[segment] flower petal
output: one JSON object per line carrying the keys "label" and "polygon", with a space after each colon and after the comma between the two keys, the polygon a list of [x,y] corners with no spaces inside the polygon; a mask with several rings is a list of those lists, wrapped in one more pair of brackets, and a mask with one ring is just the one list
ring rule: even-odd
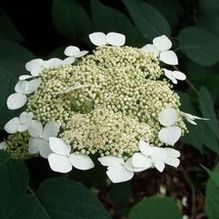
{"label": "flower petal", "polygon": [[29,140],[29,153],[31,154],[35,154],[39,152],[41,156],[41,157],[46,158],[48,158],[49,154],[53,153],[52,152],[50,148],[49,147],[49,142],[45,140],[42,138],[37,138],[31,137]]}
{"label": "flower petal", "polygon": [[42,137],[43,131],[43,126],[41,122],[34,120],[32,120],[31,124],[28,128],[28,130],[29,134],[33,137]]}
{"label": "flower petal", "polygon": [[122,162],[123,164],[123,159],[117,157],[111,156],[105,156],[103,157],[99,157],[98,160],[103,166],[116,166],[121,165]]}
{"label": "flower petal", "polygon": [[75,62],[75,57],[71,56],[73,57],[68,57],[63,60],[63,64],[68,65],[70,65]]}
{"label": "flower petal", "polygon": [[169,70],[164,68],[163,71],[164,69],[165,76],[171,80],[174,84],[177,84],[177,81],[173,75],[173,71]]}
{"label": "flower petal", "polygon": [[130,171],[133,172],[141,172],[149,168],[142,168],[134,167],[132,164],[132,158],[130,158],[126,161],[125,166],[125,168]]}
{"label": "flower petal", "polygon": [[177,157],[175,158],[180,157],[180,152],[172,148],[170,148],[167,147],[163,149],[167,152],[168,157]]}
{"label": "flower petal", "polygon": [[13,118],[6,123],[4,127],[5,131],[9,133],[9,134],[13,134],[17,132],[18,130],[18,128],[20,124],[19,118],[18,117],[14,117],[16,118]]}
{"label": "flower petal", "polygon": [[84,50],[82,51],[81,51],[78,53],[77,53],[75,57],[79,58],[84,56],[89,53],[87,52],[89,51]]}
{"label": "flower petal", "polygon": [[164,128],[163,128],[159,131],[158,136],[161,142],[165,143],[166,144],[171,145],[173,146],[179,139],[181,135],[181,129],[179,127],[175,126],[170,126],[172,127]]}
{"label": "flower petal", "polygon": [[178,60],[177,56],[175,52],[171,50],[167,50],[169,51],[164,51],[160,53],[160,55],[159,59],[163,62],[169,65],[178,65]]}
{"label": "flower petal", "polygon": [[147,157],[141,153],[134,153],[134,155],[132,157],[132,163],[133,167],[140,168],[148,169],[148,168],[152,167],[152,162],[150,158],[148,157]]}
{"label": "flower petal", "polygon": [[25,111],[21,113],[19,117],[21,123],[31,122],[31,121],[33,118],[33,113],[31,112],[27,112]]}
{"label": "flower petal", "polygon": [[89,34],[89,38],[92,43],[97,46],[105,46],[107,43],[106,35],[102,32],[95,32],[91,34]]}
{"label": "flower petal", "polygon": [[38,58],[36,59],[34,59],[26,63],[25,66],[26,70],[30,72],[34,70],[40,66],[41,66],[45,63],[44,62],[42,59]]}
{"label": "flower petal", "polygon": [[23,80],[24,81],[18,81],[15,86],[15,91],[18,93],[23,94],[27,94],[25,93],[26,91],[26,87],[28,82]]}
{"label": "flower petal", "polygon": [[163,161],[157,160],[154,162],[154,166],[159,172],[163,172],[163,171],[165,167],[165,165]]}
{"label": "flower petal", "polygon": [[57,58],[52,58],[48,60],[47,60],[44,65],[45,65],[45,68],[55,68],[61,65],[63,65],[63,61],[61,59]]}
{"label": "flower petal", "polygon": [[180,114],[184,117],[186,118],[184,119],[188,120],[186,121],[194,125],[198,125],[197,124],[194,120],[196,119],[201,120],[210,120],[206,118],[200,118],[202,117],[195,116],[191,114],[187,113],[181,111]]}
{"label": "flower petal", "polygon": [[33,78],[33,76],[31,75],[21,75],[20,77],[19,75],[19,80],[24,80]]}
{"label": "flower petal", "polygon": [[88,170],[94,167],[94,164],[90,157],[86,155],[80,154],[74,154],[74,153],[70,155],[70,161],[73,166],[74,167],[80,170]]}
{"label": "flower petal", "polygon": [[56,137],[58,134],[60,129],[60,125],[59,123],[54,121],[51,121],[47,123],[44,127],[43,133],[43,137],[44,139],[49,140],[50,137]]}
{"label": "flower petal", "polygon": [[39,79],[34,79],[30,81],[29,82],[28,80],[26,85],[24,94],[30,94],[34,92],[39,87],[41,80]]}
{"label": "flower petal", "polygon": [[46,140],[42,138],[41,139],[40,138],[41,142],[39,146],[39,149],[41,157],[46,158],[47,160],[48,156],[52,153],[52,151],[49,146],[49,141]]}
{"label": "flower petal", "polygon": [[76,57],[76,56],[80,51],[80,49],[78,47],[74,46],[69,46],[64,50],[64,54],[67,56],[71,56]]}
{"label": "flower petal", "polygon": [[72,169],[72,164],[70,162],[69,158],[66,156],[55,154],[53,153],[48,156],[48,158],[49,164],[51,169],[56,172],[63,173],[67,173],[71,171]]}
{"label": "flower petal", "polygon": [[177,158],[169,157],[165,160],[165,163],[176,168],[177,167],[179,166],[180,162],[181,161]]}
{"label": "flower petal", "polygon": [[52,151],[58,154],[63,155],[69,155],[71,151],[71,149],[70,145],[66,144],[65,143],[62,139],[55,137],[50,137],[49,140],[49,144]]}
{"label": "flower petal", "polygon": [[31,154],[35,154],[39,152],[39,144],[40,146],[38,139],[38,138],[31,137],[29,140],[29,153]]}
{"label": "flower petal", "polygon": [[13,93],[15,94],[12,94],[8,97],[7,102],[7,107],[12,110],[18,109],[22,107],[26,104],[27,100],[27,99],[26,95],[18,93]]}
{"label": "flower petal", "polygon": [[107,168],[107,172],[106,173],[110,180],[114,183],[118,183],[127,181],[131,179],[134,175],[134,173],[126,169],[124,166],[120,165],[118,166],[111,166]]}
{"label": "flower petal", "polygon": [[139,150],[140,150],[142,154],[146,155],[150,155],[151,150],[151,146],[149,145],[150,144],[142,140],[140,140],[139,143]]}
{"label": "flower petal", "polygon": [[5,141],[4,141],[0,143],[0,150],[5,150],[7,147],[7,145]]}
{"label": "flower petal", "polygon": [[158,37],[157,37],[153,39],[153,43],[155,47],[156,46],[160,51],[164,51],[168,50],[172,47],[172,43],[167,36],[163,35]]}
{"label": "flower petal", "polygon": [[163,125],[168,127],[175,124],[177,121],[177,114],[176,110],[170,107],[168,107],[164,109],[159,113],[158,117],[159,121],[162,125]]}
{"label": "flower petal", "polygon": [[160,52],[157,47],[156,47],[152,44],[146,44],[143,48],[142,46],[142,50],[147,53],[152,53],[157,57],[158,57]]}
{"label": "flower petal", "polygon": [[186,80],[186,75],[183,73],[179,71],[173,71],[173,77],[174,77],[178,80]]}
{"label": "flower petal", "polygon": [[114,46],[123,46],[125,43],[126,39],[125,35],[118,33],[113,32],[109,32],[106,36],[107,43]]}

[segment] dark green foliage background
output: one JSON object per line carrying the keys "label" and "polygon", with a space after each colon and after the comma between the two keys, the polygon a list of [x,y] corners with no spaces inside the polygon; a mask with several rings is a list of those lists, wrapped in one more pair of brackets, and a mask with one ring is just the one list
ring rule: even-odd
{"label": "dark green foliage background", "polygon": [[[218,120],[219,102],[219,0],[103,0],[30,0],[13,1],[9,0],[1,0],[0,5],[0,132],[1,141],[7,136],[3,129],[4,123],[18,113],[7,110],[5,103],[8,95],[13,92],[14,85],[19,75],[25,73],[24,65],[27,61],[36,57],[48,58],[53,57],[63,57],[63,48],[71,44],[76,45],[83,49],[94,49],[88,39],[88,34],[95,31],[107,32],[112,31],[124,33],[127,38],[127,44],[140,47],[151,41],[154,37],[164,34],[171,38],[174,43],[174,48],[180,59],[180,69],[187,74],[188,81],[181,83],[176,87],[183,103],[182,110],[197,115],[211,119],[206,122],[199,122],[197,127],[189,126],[190,134],[184,137],[179,145],[188,147],[201,153],[202,158],[213,157],[213,164],[202,163],[205,169],[198,166],[191,166],[191,169],[199,168],[199,174],[209,175],[206,179],[200,183],[204,184],[203,195],[206,195],[205,210],[202,218],[219,219],[219,172],[217,166],[219,150],[219,124]],[[102,175],[103,171],[90,171],[86,174],[75,171],[73,175],[62,176],[53,173],[48,169],[48,165],[42,158],[24,162],[11,159],[7,153],[0,151],[0,218],[27,219],[49,218],[58,219],[82,219],[103,219],[108,218],[151,219],[177,219],[183,217],[173,197],[147,197],[137,204],[135,200],[130,205],[131,189],[129,182],[108,187]],[[102,190],[107,191],[107,194],[115,205],[122,206],[116,214],[108,205],[106,210],[94,193]],[[190,219],[196,219],[196,214],[192,214]],[[192,186],[196,186],[196,182],[191,181]],[[161,209],[163,214],[156,210]],[[81,181],[83,185],[75,181]],[[182,158],[186,161],[186,157]]]}

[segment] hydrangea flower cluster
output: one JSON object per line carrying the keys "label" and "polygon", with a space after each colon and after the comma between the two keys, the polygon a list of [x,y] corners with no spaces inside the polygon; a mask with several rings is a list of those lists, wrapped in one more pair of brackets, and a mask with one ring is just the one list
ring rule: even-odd
{"label": "hydrangea flower cluster", "polygon": [[[1,149],[6,150],[17,158],[24,158],[39,155],[47,159],[52,170],[57,172],[66,173],[73,169],[88,170],[94,167],[97,160],[108,169],[106,173],[112,182],[116,183],[129,180],[133,177],[135,172],[140,172],[153,167],[162,172],[166,165],[177,167],[179,163],[180,152],[172,148],[182,135],[187,132],[185,120],[196,126],[195,119],[203,119],[180,111],[180,99],[173,89],[173,85],[186,79],[186,75],[179,71],[171,70],[171,65],[178,65],[178,58],[174,51],[170,50],[172,46],[171,42],[165,35],[154,38],[153,44],[148,44],[141,48],[125,46],[126,37],[122,34],[111,32],[107,34],[96,32],[89,35],[90,40],[96,47],[92,54],[75,46],[68,46],[63,53],[68,57],[63,60],[56,58],[47,60],[35,59],[25,64],[26,69],[30,74],[21,75],[15,87],[15,92],[8,97],[7,105],[10,110],[22,108],[26,103],[26,109],[18,117],[12,118],[5,126],[5,130],[11,135],[0,145]],[[170,69],[164,68],[167,64]]]}

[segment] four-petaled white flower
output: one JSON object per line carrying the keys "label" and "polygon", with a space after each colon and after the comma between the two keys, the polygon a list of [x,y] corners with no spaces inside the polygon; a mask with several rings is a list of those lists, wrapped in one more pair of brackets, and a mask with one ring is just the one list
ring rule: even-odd
{"label": "four-petaled white flower", "polygon": [[19,80],[24,80],[36,77],[38,77],[42,71],[44,67],[45,63],[45,61],[39,58],[31,60],[25,64],[25,67],[27,71],[31,73],[31,75],[21,75],[19,78]]}
{"label": "four-petaled white flower", "polygon": [[175,125],[177,121],[177,111],[172,108],[168,107],[164,109],[159,113],[159,122],[165,127],[160,130],[158,134],[160,141],[166,144],[171,145],[173,146],[179,139],[181,136],[181,129],[177,126]]}
{"label": "four-petaled white flower", "polygon": [[49,142],[50,149],[51,149],[53,153],[51,153],[48,157],[49,164],[52,170],[56,172],[65,173],[69,172],[71,171],[73,167],[80,170],[88,170],[94,167],[94,164],[90,157],[86,155],[82,154],[75,153],[71,153],[71,149],[70,145],[66,144],[62,139],[54,137],[50,137]]}
{"label": "four-petaled white flower", "polygon": [[33,114],[32,112],[28,112],[24,111],[26,112],[22,112],[19,117],[15,117],[10,120],[5,124],[4,128],[9,134],[13,134],[17,132],[22,132],[26,131],[31,124],[33,118]]}
{"label": "four-petaled white flower", "polygon": [[67,59],[64,59],[64,61],[67,65],[67,63],[70,64],[74,63],[75,59],[78,58],[79,58],[87,54],[89,52],[85,50],[80,51],[80,49],[78,47],[74,46],[69,46],[64,50],[64,54],[69,57],[65,58]]}
{"label": "four-petaled white flower", "polygon": [[21,75],[19,78],[21,81],[37,77],[39,77],[41,73],[42,73],[44,69],[53,68],[63,65],[70,64],[72,63],[70,59],[69,61],[69,58],[62,60],[58,58],[52,58],[48,60],[36,59],[34,59],[26,63],[25,67],[27,68],[25,69],[31,73],[31,75]]}
{"label": "four-petaled white flower", "polygon": [[163,35],[158,37],[157,37],[153,39],[153,44],[147,44],[143,47],[142,48],[143,51],[152,53],[157,57],[163,62],[169,65],[178,65],[178,60],[177,56],[175,52],[169,49],[172,47],[172,43],[167,36]]}
{"label": "four-petaled white flower", "polygon": [[40,153],[41,156],[45,158],[49,157],[48,156],[51,152],[49,145],[49,138],[52,137],[56,137],[58,134],[60,128],[60,124],[58,122],[52,121],[49,122],[43,127],[42,123],[38,121],[34,120],[32,120],[31,124],[28,129],[29,135],[30,133],[31,137],[29,140],[29,153],[32,154]]}
{"label": "four-petaled white flower", "polygon": [[198,125],[197,124],[195,121],[196,119],[199,120],[210,120],[208,118],[204,118],[192,115],[193,114],[186,113],[181,111],[180,113],[187,121],[188,122],[194,125]]}
{"label": "four-petaled white flower", "polygon": [[180,162],[178,158],[180,156],[180,152],[174,149],[166,147],[166,148],[157,147],[152,145],[150,145],[142,140],[140,140],[139,144],[139,148],[140,152],[135,153],[132,157],[131,159],[132,163],[133,166],[137,168],[142,168],[147,169],[153,167],[155,167],[158,171],[162,172],[165,168],[165,164],[175,167],[179,167],[178,166]]}
{"label": "four-petaled white flower", "polygon": [[104,46],[108,44],[108,45],[117,46],[123,46],[125,43],[126,39],[125,35],[118,33],[112,32],[108,32],[110,33],[105,34],[102,32],[95,32],[91,34],[89,34],[89,38],[92,43],[96,46]]}
{"label": "four-petaled white flower", "polygon": [[109,178],[113,183],[117,183],[124,182],[129,180],[134,176],[134,172],[131,170],[130,170],[128,162],[125,163],[123,159],[112,156],[106,156],[98,158],[99,161],[103,166],[107,166],[107,170],[106,173]]}
{"label": "four-petaled white flower", "polygon": [[186,80],[186,75],[183,73],[179,71],[172,71],[164,68],[164,70],[163,68],[166,77],[169,78],[172,82],[172,83],[176,84],[179,82],[176,80],[184,81],[182,80]]}
{"label": "four-petaled white flower", "polygon": [[15,84],[15,89],[16,93],[11,94],[8,98],[7,101],[7,105],[9,109],[13,110],[18,109],[22,107],[26,104],[27,100],[27,96],[25,95],[28,95],[32,93],[39,87],[40,83],[40,79],[34,79],[29,81],[21,80],[23,81],[18,81],[16,85]]}
{"label": "four-petaled white flower", "polygon": [[6,150],[7,146],[6,142],[4,141],[0,143],[0,150]]}

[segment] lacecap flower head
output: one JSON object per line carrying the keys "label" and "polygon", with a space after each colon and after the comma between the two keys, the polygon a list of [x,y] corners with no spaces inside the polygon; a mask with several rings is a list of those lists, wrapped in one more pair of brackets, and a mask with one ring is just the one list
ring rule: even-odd
{"label": "lacecap flower head", "polygon": [[66,173],[73,169],[88,170],[94,167],[97,160],[106,168],[106,172],[111,181],[116,183],[129,180],[133,177],[135,172],[141,172],[153,167],[162,173],[166,165],[177,167],[180,162],[180,152],[172,148],[175,144],[187,131],[185,120],[195,125],[195,119],[203,119],[180,111],[180,98],[174,91],[174,84],[186,79],[186,74],[173,70],[171,65],[178,65],[178,59],[176,53],[171,49],[172,45],[171,41],[165,35],[154,38],[153,44],[148,44],[141,48],[125,46],[126,37],[122,34],[112,32],[105,34],[101,32],[96,32],[89,35],[90,41],[97,47],[91,54],[74,46],[67,47],[63,53],[67,56],[64,60],[53,58],[48,60],[38,59],[32,60],[25,65],[26,69],[30,74],[21,75],[15,87],[15,92],[8,97],[7,106],[11,111],[25,106],[25,111],[17,117],[11,119],[5,126],[5,130],[11,135],[1,144],[1,148],[7,151],[17,158],[22,158],[39,155],[47,159],[52,170],[57,172]]}

